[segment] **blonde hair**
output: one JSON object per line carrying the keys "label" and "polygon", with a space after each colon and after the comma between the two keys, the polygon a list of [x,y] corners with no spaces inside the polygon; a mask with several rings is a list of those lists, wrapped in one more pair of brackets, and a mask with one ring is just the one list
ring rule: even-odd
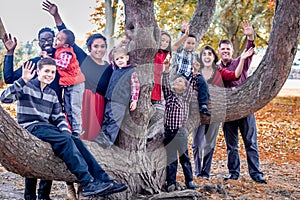
{"label": "blonde hair", "polygon": [[123,47],[116,47],[118,48],[114,48],[112,52],[112,56],[114,59],[114,55],[117,54],[123,54],[128,55],[128,51]]}

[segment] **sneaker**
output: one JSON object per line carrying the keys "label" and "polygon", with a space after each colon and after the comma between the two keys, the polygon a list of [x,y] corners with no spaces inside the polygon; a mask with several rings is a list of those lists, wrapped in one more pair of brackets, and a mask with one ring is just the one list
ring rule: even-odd
{"label": "sneaker", "polygon": [[187,189],[195,190],[196,188],[194,181],[188,181],[190,182],[186,182],[186,185]]}
{"label": "sneaker", "polygon": [[204,104],[203,106],[202,104],[199,110],[199,112],[208,116],[211,116],[211,114],[208,110],[207,106]]}
{"label": "sneaker", "polygon": [[93,181],[83,186],[82,187],[82,194],[84,197],[87,196],[95,195],[100,194],[104,192],[111,187],[112,187],[113,184],[111,183],[102,183],[97,181]]}
{"label": "sneaker", "polygon": [[127,184],[119,183],[115,182],[117,181],[111,181],[107,183],[111,183],[113,185],[110,188],[102,193],[100,194],[104,196],[105,195],[109,195],[115,193],[121,192],[126,190],[128,187],[128,185]]}
{"label": "sneaker", "polygon": [[176,190],[181,190],[181,189],[178,182],[174,183],[170,185],[167,186],[167,192],[172,192]]}
{"label": "sneaker", "polygon": [[105,149],[106,149],[112,146],[113,144],[105,135],[104,133],[100,133],[100,135],[99,135],[91,141],[94,141],[95,142],[100,146]]}

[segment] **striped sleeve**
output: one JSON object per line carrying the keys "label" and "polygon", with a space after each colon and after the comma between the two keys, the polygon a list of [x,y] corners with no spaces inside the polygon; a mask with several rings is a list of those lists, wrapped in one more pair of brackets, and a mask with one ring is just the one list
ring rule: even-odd
{"label": "striped sleeve", "polygon": [[23,88],[26,84],[24,80],[21,78],[20,78],[16,81],[15,81],[13,85],[12,85],[2,92],[1,97],[1,102],[6,103],[12,103],[18,99],[23,95]]}

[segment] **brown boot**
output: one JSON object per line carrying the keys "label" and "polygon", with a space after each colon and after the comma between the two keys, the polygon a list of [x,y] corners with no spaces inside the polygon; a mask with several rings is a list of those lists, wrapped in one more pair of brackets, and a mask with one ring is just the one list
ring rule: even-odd
{"label": "brown boot", "polygon": [[66,187],[67,185],[67,196],[66,200],[77,200],[76,193],[76,191],[74,187],[74,184],[70,185],[67,184]]}
{"label": "brown boot", "polygon": [[78,183],[77,186],[77,188],[78,200],[88,200],[91,198],[87,197],[84,197],[82,194],[82,188],[81,184]]}

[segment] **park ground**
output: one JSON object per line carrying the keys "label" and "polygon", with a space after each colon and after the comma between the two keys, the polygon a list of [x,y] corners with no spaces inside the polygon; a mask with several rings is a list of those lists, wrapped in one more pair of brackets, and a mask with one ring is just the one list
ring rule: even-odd
{"label": "park ground", "polygon": [[[258,184],[252,181],[248,174],[244,145],[240,140],[241,174],[239,180],[231,180],[226,182],[222,180],[228,174],[226,164],[227,158],[224,138],[221,129],[218,139],[215,153],[213,159],[211,175],[211,180],[199,179],[194,179],[198,187],[198,191],[202,194],[202,199],[267,199],[276,200],[291,199],[293,200],[300,199],[300,117],[300,89],[287,89],[283,88],[276,98],[275,98],[263,108],[255,113],[257,122],[258,132],[258,140],[261,165],[261,169],[269,184]],[[0,165],[0,199],[22,199],[24,184],[24,179],[20,176],[7,171]],[[65,183],[54,181],[51,197],[56,200],[65,199]],[[181,185],[184,185],[184,178],[180,167],[177,178]],[[14,114],[15,110],[7,106],[6,109]]]}

